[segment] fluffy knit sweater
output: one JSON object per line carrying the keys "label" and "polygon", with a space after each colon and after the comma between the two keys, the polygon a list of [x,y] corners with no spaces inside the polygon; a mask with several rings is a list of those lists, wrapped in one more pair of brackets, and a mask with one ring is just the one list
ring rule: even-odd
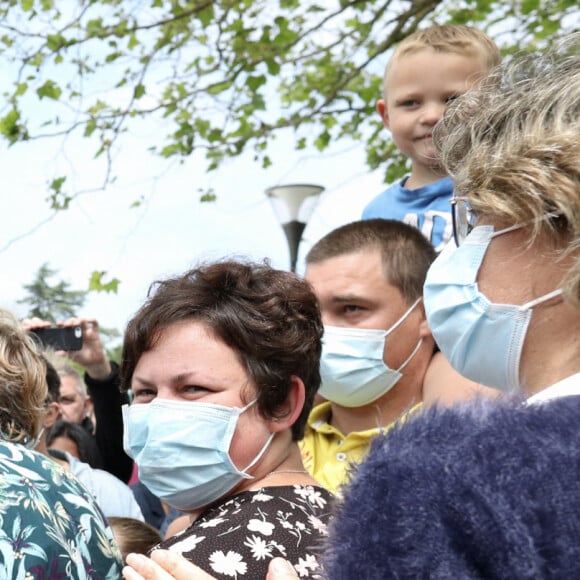
{"label": "fluffy knit sweater", "polygon": [[477,402],[464,408],[430,410],[376,440],[367,459],[360,465],[332,527],[325,565],[327,577],[332,580],[397,579],[515,579],[580,578],[580,395],[533,406]]}

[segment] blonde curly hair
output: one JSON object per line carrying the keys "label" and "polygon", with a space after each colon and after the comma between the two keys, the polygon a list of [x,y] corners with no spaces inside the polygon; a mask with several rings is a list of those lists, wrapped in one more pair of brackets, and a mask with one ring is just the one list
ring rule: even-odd
{"label": "blonde curly hair", "polygon": [[0,307],[0,438],[14,442],[25,443],[36,440],[39,433],[47,395],[46,364],[34,341],[21,327],[19,322],[10,311]]}
{"label": "blonde curly hair", "polygon": [[580,307],[580,136],[580,33],[574,33],[564,38],[545,54],[521,56],[496,68],[480,86],[468,91],[453,104],[435,130],[434,139],[440,151],[442,163],[454,180],[455,196],[468,196],[475,214],[506,225],[529,223],[530,244],[539,239],[549,242],[565,256],[573,256],[573,264],[565,279],[564,292],[569,300]]}

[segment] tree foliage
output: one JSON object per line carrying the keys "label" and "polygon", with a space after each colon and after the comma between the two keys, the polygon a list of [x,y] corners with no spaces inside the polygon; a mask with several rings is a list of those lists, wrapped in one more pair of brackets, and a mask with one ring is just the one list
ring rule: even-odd
{"label": "tree foliage", "polygon": [[[4,91],[4,106],[0,112],[0,133],[11,143],[44,137],[57,137],[76,132],[95,142],[95,154],[111,161],[121,135],[144,118],[157,119],[165,134],[150,148],[163,157],[186,158],[198,150],[203,151],[210,171],[228,158],[250,150],[263,167],[270,165],[269,144],[281,130],[293,130],[297,150],[312,146],[323,152],[330,144],[345,139],[359,141],[366,149],[369,168],[384,166],[388,180],[401,171],[401,162],[374,112],[388,49],[419,27],[447,22],[473,24],[489,32],[506,52],[544,45],[569,29],[577,27],[579,11],[575,0],[333,0],[7,0],[0,4],[0,59],[14,70],[14,78]],[[55,176],[48,188],[50,205],[57,209],[67,208],[73,193],[66,191],[66,176]]]}
{"label": "tree foliage", "polygon": [[[91,291],[117,292],[119,281],[115,279],[105,283],[101,280],[106,272],[94,272],[90,281],[88,290],[72,290],[68,282],[62,280],[55,282],[51,280],[58,274],[58,270],[51,269],[48,263],[44,263],[36,273],[32,282],[27,285],[22,285],[27,294],[17,303],[29,305],[26,317],[37,317],[54,323],[63,321],[69,318],[79,316],[79,311],[84,305]],[[100,326],[101,339],[104,341],[109,358],[119,363],[120,360],[121,345],[111,346],[112,341],[119,338],[121,334],[117,329]]]}
{"label": "tree foliage", "polygon": [[28,305],[27,317],[36,317],[53,322],[60,321],[77,315],[78,311],[84,304],[89,291],[79,290],[72,290],[69,283],[64,281],[53,282],[49,281],[59,272],[50,268],[46,262],[39,269],[31,283],[23,286],[28,295],[17,302]]}

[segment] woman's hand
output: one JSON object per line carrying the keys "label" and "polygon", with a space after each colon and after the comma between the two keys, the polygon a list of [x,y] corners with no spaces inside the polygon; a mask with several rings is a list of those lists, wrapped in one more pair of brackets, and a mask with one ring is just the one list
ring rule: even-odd
{"label": "woman's hand", "polygon": [[168,550],[159,549],[153,551],[150,558],[141,554],[130,553],[126,559],[127,565],[123,569],[123,578],[126,580],[216,580],[211,576],[187,560],[180,554],[174,553]]}
{"label": "woman's hand", "polygon": [[[128,565],[123,568],[123,579],[128,580],[216,580],[211,576],[184,558],[181,554],[177,554],[167,550],[158,549],[153,551],[150,558],[140,554],[129,554],[126,559]],[[299,578],[290,563],[282,558],[274,558],[270,563],[266,580],[293,580]]]}
{"label": "woman's hand", "polygon": [[296,572],[290,563],[286,560],[280,557],[278,557],[273,559],[270,563],[266,580],[291,580],[299,578]]}

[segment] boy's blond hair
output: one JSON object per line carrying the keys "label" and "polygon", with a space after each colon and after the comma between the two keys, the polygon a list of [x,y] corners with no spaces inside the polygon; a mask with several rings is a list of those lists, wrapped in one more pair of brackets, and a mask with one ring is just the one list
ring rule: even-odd
{"label": "boy's blond hair", "polygon": [[499,48],[487,34],[475,28],[463,25],[438,25],[414,32],[397,45],[387,65],[385,72],[385,80],[392,65],[398,58],[426,49],[431,49],[436,52],[447,53],[453,53],[466,56],[482,56],[487,69],[491,70],[501,62],[501,54]]}

